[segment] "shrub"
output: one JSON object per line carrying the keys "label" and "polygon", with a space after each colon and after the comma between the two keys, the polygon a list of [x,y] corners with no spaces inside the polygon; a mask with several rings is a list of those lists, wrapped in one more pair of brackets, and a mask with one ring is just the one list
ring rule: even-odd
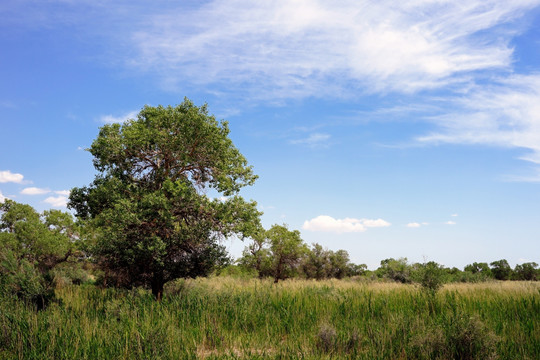
{"label": "shrub", "polygon": [[445,327],[447,347],[451,358],[456,359],[471,360],[478,359],[487,360],[496,358],[496,350],[497,336],[485,326],[481,320],[474,316],[470,317],[462,314],[456,314]]}
{"label": "shrub", "polygon": [[81,263],[66,262],[58,265],[51,271],[51,275],[54,283],[56,287],[61,286],[75,284],[73,285],[78,285],[92,282],[92,278],[89,272],[84,269]]}
{"label": "shrub", "polygon": [[43,309],[54,297],[54,292],[50,277],[45,276],[31,263],[25,259],[18,259],[15,255],[13,251],[4,248],[0,253],[0,290],[4,293],[16,295],[21,300],[34,304],[38,310]]}
{"label": "shrub", "polygon": [[335,350],[337,341],[337,333],[334,327],[324,322],[320,327],[317,336],[317,347],[322,351],[327,353]]}
{"label": "shrub", "polygon": [[421,266],[420,275],[421,273],[420,283],[424,289],[435,292],[443,285],[444,270],[443,266],[440,265],[432,261],[431,261]]}

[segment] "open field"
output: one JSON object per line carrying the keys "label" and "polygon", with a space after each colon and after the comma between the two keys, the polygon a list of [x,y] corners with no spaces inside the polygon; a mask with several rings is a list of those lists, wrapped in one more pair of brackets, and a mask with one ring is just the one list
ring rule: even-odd
{"label": "open field", "polygon": [[369,359],[490,359],[540,359],[540,282],[494,282],[474,284],[449,284],[435,294],[424,291],[417,286],[392,283],[376,283],[347,280],[310,281],[302,280],[285,281],[275,285],[269,281],[216,277],[170,283],[162,303],[154,301],[152,295],[143,290],[123,291],[85,286],[69,286],[57,290],[58,301],[42,311],[37,312],[12,299],[5,300],[0,307],[0,359],[223,359],[228,358],[265,359],[282,358],[327,359],[334,358]]}

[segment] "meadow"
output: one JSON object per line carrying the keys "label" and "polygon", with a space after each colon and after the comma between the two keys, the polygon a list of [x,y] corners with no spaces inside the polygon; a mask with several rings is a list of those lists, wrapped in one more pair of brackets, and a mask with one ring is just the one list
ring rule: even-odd
{"label": "meadow", "polygon": [[244,279],[223,276],[179,281],[167,284],[163,301],[157,302],[149,291],[141,289],[130,290],[102,289],[92,285],[67,285],[56,289],[56,300],[43,310],[38,311],[16,299],[4,296],[0,308],[0,359],[324,359],[540,359],[540,282],[508,282],[496,281],[473,284],[447,284],[437,292],[426,291],[417,285],[367,281],[360,278],[321,281],[293,279],[274,284],[270,280]]}

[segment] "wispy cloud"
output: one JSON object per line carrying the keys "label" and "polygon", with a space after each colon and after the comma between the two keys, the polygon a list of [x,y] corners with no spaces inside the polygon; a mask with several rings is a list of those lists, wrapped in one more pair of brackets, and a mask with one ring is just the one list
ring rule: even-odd
{"label": "wispy cloud", "polygon": [[416,222],[411,222],[413,223],[408,223],[406,226],[406,227],[411,228],[417,228],[421,227],[421,224]]}
{"label": "wispy cloud", "polygon": [[448,221],[444,223],[447,225],[456,225],[457,223],[453,221]]}
{"label": "wispy cloud", "polygon": [[[513,48],[509,45],[517,26],[512,27],[512,22],[539,4],[538,0],[503,1],[491,0],[449,1],[415,1],[409,2],[354,0],[327,3],[314,0],[258,2],[243,0],[213,0],[198,7],[169,9],[166,13],[150,15],[146,26],[132,33],[131,39],[137,51],[130,59],[132,65],[142,69],[158,72],[171,84],[188,81],[194,84],[226,83],[230,91],[248,91],[266,97],[296,98],[311,96],[348,97],[353,89],[360,89],[364,92],[413,92],[464,81],[470,71],[507,68],[511,65]],[[490,32],[484,31],[496,27],[498,31]]]}
{"label": "wispy cloud", "polygon": [[28,188],[24,188],[20,193],[24,195],[41,195],[49,193],[51,191],[48,189],[41,188],[35,187],[26,187]]}
{"label": "wispy cloud", "polygon": [[427,135],[416,138],[421,143],[434,143],[469,144],[486,145],[524,149],[524,153],[520,158],[540,165],[540,73],[531,75],[513,75],[488,85],[476,85],[460,98],[449,100],[452,108],[446,114],[432,117],[431,120],[437,125],[439,129]]}
{"label": "wispy cloud", "polygon": [[3,203],[7,198],[8,200],[8,198],[4,196],[2,192],[0,190],[0,203]]}
{"label": "wispy cloud", "polygon": [[117,116],[111,115],[104,115],[99,118],[99,121],[106,124],[118,123],[122,123],[130,119],[134,119],[137,117],[138,111],[130,111],[132,112],[125,113],[121,115]]}
{"label": "wispy cloud", "polygon": [[[177,89],[189,85],[209,89],[215,94],[249,94],[250,99],[274,100],[311,97],[351,98],[366,93],[394,92],[409,93],[468,81],[472,72],[497,69],[510,70],[513,60],[513,47],[511,42],[523,25],[516,20],[540,4],[540,0],[475,0],[463,1],[441,0],[420,0],[401,2],[386,0],[343,0],[335,3],[316,0],[280,0],[272,1],[220,0],[177,2],[158,1],[158,5],[149,8],[147,1],[136,0],[128,2],[82,1],[53,0],[42,3],[31,1],[12,2],[0,9],[9,25],[36,27],[64,26],[95,38],[106,39],[106,62],[126,65],[130,72],[150,72],[161,78],[164,86]],[[101,121],[108,122],[121,120],[126,116],[106,115]],[[94,26],[98,18],[102,26]]]}
{"label": "wispy cloud", "polygon": [[359,232],[363,232],[370,227],[386,227],[391,225],[390,223],[382,219],[370,220],[372,219],[358,219],[352,218],[336,219],[330,216],[325,215],[321,215],[309,220],[305,220],[302,229],[317,232],[329,232],[340,233]]}
{"label": "wispy cloud", "polygon": [[332,137],[328,134],[320,133],[312,133],[314,134],[310,134],[307,138],[292,140],[289,142],[292,144],[304,145],[310,147],[324,147],[328,146],[328,140]]}
{"label": "wispy cloud", "polygon": [[24,182],[24,176],[21,174],[17,173],[13,173],[9,170],[5,170],[7,171],[0,171],[0,183],[6,183],[10,182],[14,183],[18,183],[20,184]]}

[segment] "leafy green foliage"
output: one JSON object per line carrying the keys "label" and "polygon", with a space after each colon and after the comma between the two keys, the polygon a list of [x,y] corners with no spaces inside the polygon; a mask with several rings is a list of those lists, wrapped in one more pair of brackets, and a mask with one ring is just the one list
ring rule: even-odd
{"label": "leafy green foliage", "polygon": [[431,261],[420,266],[420,283],[424,289],[432,291],[438,291],[443,284],[444,278],[444,267],[435,262]]}
{"label": "leafy green foliage", "polygon": [[398,282],[405,283],[409,283],[412,281],[411,276],[411,268],[408,263],[407,258],[403,258],[397,259],[389,258],[381,261],[381,265],[377,270],[377,275],[380,277],[385,277]]}
{"label": "leafy green foliage", "polygon": [[322,245],[314,243],[307,253],[303,260],[302,265],[302,269],[304,273],[307,278],[313,278],[317,280],[321,280],[330,276],[331,271],[330,256],[330,251],[322,247]]}
{"label": "leafy green foliage", "polygon": [[503,259],[501,260],[495,261],[491,263],[490,262],[491,267],[491,271],[494,277],[498,280],[509,280],[512,274],[512,269],[508,263],[507,260]]}
{"label": "leafy green foliage", "polygon": [[[225,249],[218,243],[221,238],[234,234],[242,238],[254,234],[259,226],[259,213],[254,202],[246,202],[237,194],[242,187],[253,184],[256,178],[246,160],[228,137],[229,131],[227,122],[218,122],[208,112],[206,105],[198,107],[187,99],[176,107],[144,107],[135,119],[119,124],[104,125],[90,148],[98,174],[91,186],[72,189],[69,205],[81,219],[89,219],[96,230],[88,240],[90,251],[105,271],[106,279],[111,284],[127,287],[142,285],[150,286],[159,300],[166,282],[181,277],[205,276],[218,264],[226,262]],[[229,198],[223,201],[209,198],[205,194],[209,187]]]}
{"label": "leafy green foliage", "polygon": [[297,272],[302,256],[307,250],[307,248],[300,236],[300,232],[297,230],[290,231],[285,225],[273,225],[266,233],[267,241],[269,242],[272,260],[272,271],[275,282],[291,277]]}
{"label": "leafy green foliage", "polygon": [[254,269],[257,273],[258,277],[261,279],[268,276],[272,276],[272,255],[268,246],[268,240],[266,237],[266,231],[261,230],[252,237],[252,243],[245,248],[242,256],[238,261],[239,265],[247,269]]}
{"label": "leafy green foliage", "polygon": [[43,308],[53,296],[51,270],[58,264],[66,261],[74,250],[78,227],[74,224],[72,216],[57,210],[46,211],[40,215],[31,206],[15,202],[11,200],[5,200],[0,206],[0,286],[7,292],[16,295],[20,298],[34,303],[39,308]]}
{"label": "leafy green foliage", "polygon": [[527,280],[534,281],[540,279],[540,271],[538,268],[538,264],[534,262],[528,262],[516,265],[514,271],[514,280]]}

